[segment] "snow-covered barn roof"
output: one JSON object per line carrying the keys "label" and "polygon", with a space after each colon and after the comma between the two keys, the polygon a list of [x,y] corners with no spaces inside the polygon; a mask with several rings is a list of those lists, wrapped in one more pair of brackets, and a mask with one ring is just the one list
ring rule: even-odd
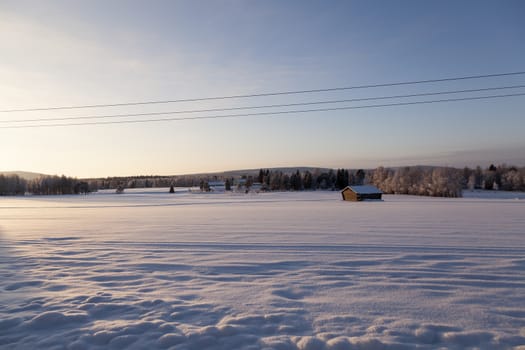
{"label": "snow-covered barn roof", "polygon": [[345,189],[347,188],[358,194],[382,194],[382,190],[381,192],[377,187],[370,185],[360,185],[356,186],[347,186]]}

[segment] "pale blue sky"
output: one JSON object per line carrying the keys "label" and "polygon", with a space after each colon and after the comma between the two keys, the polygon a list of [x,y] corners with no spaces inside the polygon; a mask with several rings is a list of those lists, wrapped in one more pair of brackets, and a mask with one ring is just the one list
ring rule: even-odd
{"label": "pale blue sky", "polygon": [[[14,1],[1,0],[0,11],[0,109],[110,103],[287,91],[519,71],[525,71],[525,2],[517,1]],[[503,99],[267,117],[57,128],[0,129],[1,170],[23,170],[83,177],[141,174],[175,174],[279,166],[367,167],[407,164],[485,165],[492,162],[511,162],[525,165],[524,109],[525,96]],[[195,103],[24,113],[0,113],[0,120],[165,111],[311,101],[525,84],[525,75],[489,79],[342,92]],[[525,92],[524,88],[487,94]]]}

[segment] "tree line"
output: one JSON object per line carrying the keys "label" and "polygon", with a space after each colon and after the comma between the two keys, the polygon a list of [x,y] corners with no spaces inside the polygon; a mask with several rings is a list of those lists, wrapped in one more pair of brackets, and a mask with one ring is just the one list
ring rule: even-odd
{"label": "tree line", "polygon": [[415,166],[411,167],[403,167],[391,169],[380,167],[368,173],[367,176],[368,182],[378,187],[383,193],[390,194],[403,194],[438,197],[461,197],[463,187],[461,174],[461,170],[448,167],[432,167]]}
{"label": "tree line", "polygon": [[424,167],[417,166],[392,169],[382,167],[372,170],[365,170],[361,169],[355,170],[344,169],[330,170],[326,172],[316,171],[312,172],[308,171],[302,173],[298,170],[291,174],[284,174],[279,171],[261,170],[257,179],[267,189],[271,191],[280,190],[341,190],[348,186],[371,184],[376,186],[383,192],[389,194],[406,194],[445,197],[460,197],[462,189],[461,171],[453,168],[439,167]]}
{"label": "tree line", "polygon": [[[241,176],[244,187],[248,189],[256,184],[261,191],[341,190],[349,185],[373,184],[387,194],[404,194],[447,197],[460,197],[463,190],[483,189],[488,190],[525,191],[525,167],[508,166],[503,164],[498,166],[492,165],[484,169],[480,167],[459,169],[447,167],[416,166],[392,168],[379,167],[372,170],[357,169],[299,170],[286,172],[278,169],[261,169],[257,172]],[[0,196],[25,194],[42,195],[83,194],[102,189],[144,188],[153,187],[204,187],[208,181],[224,181],[227,189],[232,189],[236,181],[235,177],[216,175],[150,176],[114,177],[81,180],[65,176],[42,176],[33,180],[26,180],[17,175],[0,175]]]}
{"label": "tree line", "polygon": [[464,188],[472,190],[475,189],[496,190],[515,191],[525,191],[525,167],[519,168],[515,166],[510,166],[503,164],[496,166],[492,164],[484,170],[479,166],[473,169],[466,167],[463,170],[463,180]]}
{"label": "tree line", "polygon": [[23,195],[26,191],[27,181],[17,175],[6,175],[0,174],[0,196],[15,195]]}
{"label": "tree line", "polygon": [[372,170],[357,169],[359,170],[342,169],[330,170],[323,172],[318,170],[311,172],[307,170],[302,173],[298,170],[291,173],[284,173],[278,170],[261,169],[257,177],[247,177],[247,186],[256,181],[261,184],[262,190],[277,191],[325,190],[340,190],[349,185],[373,184],[386,194],[403,194],[442,197],[461,197],[463,190],[483,189],[488,190],[525,191],[525,167],[520,168],[503,164],[498,166],[491,165],[484,170],[480,167],[459,169],[450,167],[424,166],[415,166],[392,168],[379,167]]}
{"label": "tree line", "polygon": [[31,180],[26,180],[17,175],[4,175],[0,174],[0,196],[8,196],[29,194],[38,195],[55,195],[78,194],[86,194],[92,191],[91,190],[88,182],[65,176],[66,175],[58,176],[40,176],[39,178]]}

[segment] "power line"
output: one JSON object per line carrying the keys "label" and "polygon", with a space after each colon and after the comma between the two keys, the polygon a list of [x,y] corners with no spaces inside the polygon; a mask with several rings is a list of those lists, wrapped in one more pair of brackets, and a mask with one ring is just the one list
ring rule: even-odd
{"label": "power line", "polygon": [[156,112],[144,113],[122,114],[91,116],[80,116],[68,117],[46,118],[22,119],[0,120],[0,124],[11,123],[43,122],[52,121],[80,120],[99,119],[122,118],[150,116],[181,114],[187,114],[209,112],[244,110],[283,107],[293,107],[311,105],[332,104],[376,100],[406,98],[428,96],[477,92],[481,92],[510,89],[524,88],[525,85],[516,85],[512,86],[493,87],[474,89],[443,91],[425,93],[398,95],[347,99],[319,101],[298,103],[280,104],[239,107],[220,108],[176,111]]}
{"label": "power line", "polygon": [[335,111],[345,110],[360,109],[388,107],[439,103],[489,99],[512,97],[521,96],[525,96],[525,93],[517,93],[515,94],[510,94],[483,96],[435,100],[421,101],[405,102],[386,104],[367,105],[359,106],[338,107],[318,109],[295,110],[289,111],[263,112],[257,113],[233,114],[195,117],[165,118],[141,120],[129,120],[97,122],[66,123],[56,124],[37,124],[31,125],[3,126],[0,129],[17,129],[30,128],[53,127],[81,126],[92,125],[126,124],[137,123],[162,122],[171,121],[194,120],[214,119],[237,118],[259,116],[270,116],[288,114]]}
{"label": "power line", "polygon": [[142,105],[161,104],[215,100],[219,100],[243,98],[286,95],[327,92],[384,87],[432,83],[487,78],[518,75],[524,75],[525,71],[512,72],[493,74],[477,75],[426,80],[410,81],[387,83],[362,85],[343,87],[328,88],[322,89],[302,90],[253,94],[235,95],[212,97],[207,97],[167,100],[119,103],[66,106],[16,109],[10,109],[0,110],[0,113],[29,112],[38,111],[57,110],[78,109],[93,108],[116,107]]}

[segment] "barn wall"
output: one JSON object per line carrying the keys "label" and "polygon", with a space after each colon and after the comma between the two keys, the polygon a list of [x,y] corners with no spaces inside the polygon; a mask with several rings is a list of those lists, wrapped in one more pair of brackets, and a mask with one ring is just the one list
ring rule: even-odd
{"label": "barn wall", "polygon": [[348,189],[348,190],[342,192],[343,200],[350,201],[357,201],[359,200],[357,194],[352,191]]}
{"label": "barn wall", "polygon": [[363,194],[361,195],[361,199],[381,199],[381,196],[383,196],[379,193],[376,193],[372,194]]}

